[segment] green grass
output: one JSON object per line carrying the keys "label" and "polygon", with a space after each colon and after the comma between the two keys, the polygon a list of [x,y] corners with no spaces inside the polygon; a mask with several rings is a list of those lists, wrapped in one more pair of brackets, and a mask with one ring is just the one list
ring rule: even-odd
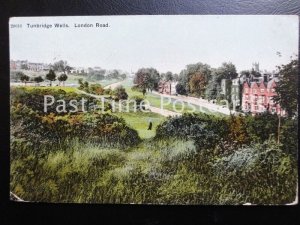
{"label": "green grass", "polygon": [[60,90],[58,89],[66,91],[67,93],[74,92],[78,89],[75,87],[67,87],[59,86],[55,86],[49,87],[51,86],[46,87],[30,86],[24,86],[27,90],[40,89],[47,89],[51,88],[49,89]]}
{"label": "green grass", "polygon": [[[132,112],[126,113],[128,112],[121,112],[123,113],[117,112],[119,113],[112,113],[115,115],[124,119],[129,126],[134,129],[138,131],[139,136],[143,139],[151,138],[155,136],[156,131],[156,127],[166,118],[158,114],[150,112]],[[151,120],[153,124],[152,130],[148,130],[149,120]]]}
{"label": "green grass", "polygon": [[[148,140],[137,146],[124,150],[113,148],[108,149],[92,143],[83,143],[76,140],[68,140],[68,145],[61,147],[57,144],[46,146],[42,144],[38,146],[22,145],[23,149],[14,149],[11,159],[11,176],[10,183],[11,191],[26,201],[92,203],[127,204],[131,203],[142,204],[208,204],[212,205],[217,204],[221,205],[228,204],[234,205],[249,202],[256,204],[284,204],[292,202],[296,195],[297,173],[296,164],[291,161],[290,157],[277,150],[261,149],[251,146],[244,155],[242,151],[238,151],[239,157],[234,153],[227,155],[216,153],[210,149],[202,149],[198,152],[193,142],[174,139],[156,141]],[[240,167],[234,167],[240,161],[244,164]],[[228,170],[228,163],[233,165],[233,169]],[[257,153],[255,161],[249,160]],[[266,157],[273,160],[266,161]],[[17,145],[12,145],[13,150]]]}
{"label": "green grass", "polygon": [[[193,106],[196,108],[195,112],[201,112],[214,115],[220,116],[224,116],[224,114],[217,112],[213,112],[204,107],[200,107],[196,105],[192,104],[188,104],[184,102],[178,102],[174,103],[176,99],[169,101],[169,98],[163,97],[163,108],[167,110],[172,111],[184,113],[192,112],[193,110]],[[158,95],[150,92],[147,92],[146,97],[145,99],[149,101],[150,105],[154,107],[160,108],[162,104],[161,103],[161,96]],[[138,91],[134,91],[130,88],[133,86],[132,80],[127,79],[127,80],[123,82],[123,85],[126,89],[127,95],[128,93],[129,98],[135,96],[143,97],[142,93]]]}

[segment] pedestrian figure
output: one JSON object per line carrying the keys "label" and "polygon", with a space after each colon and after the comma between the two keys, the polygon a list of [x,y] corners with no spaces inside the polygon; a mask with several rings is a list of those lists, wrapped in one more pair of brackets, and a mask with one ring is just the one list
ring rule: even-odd
{"label": "pedestrian figure", "polygon": [[144,97],[146,93],[146,89],[144,88],[142,92],[143,94]]}
{"label": "pedestrian figure", "polygon": [[148,130],[152,130],[152,121],[150,119],[149,122]]}

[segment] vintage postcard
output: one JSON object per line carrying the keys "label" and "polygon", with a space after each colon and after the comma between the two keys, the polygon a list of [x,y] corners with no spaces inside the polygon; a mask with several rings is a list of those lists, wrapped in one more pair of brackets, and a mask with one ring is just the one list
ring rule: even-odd
{"label": "vintage postcard", "polygon": [[281,205],[298,203],[297,143],[298,137],[298,41],[299,21],[297,16],[238,16],[196,15],[150,16],[87,16],[65,17],[14,17],[9,20],[10,44],[10,119],[11,136],[10,163],[10,192],[12,200],[19,201],[61,203],[74,203],[220,205]]}

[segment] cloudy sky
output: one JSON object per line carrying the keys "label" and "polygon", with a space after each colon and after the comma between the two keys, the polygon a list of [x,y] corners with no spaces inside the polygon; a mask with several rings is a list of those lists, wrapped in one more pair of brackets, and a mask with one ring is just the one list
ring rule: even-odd
{"label": "cloudy sky", "polygon": [[[10,58],[14,60],[28,60],[32,62],[39,62],[52,63],[57,60],[62,59],[67,60],[71,66],[77,66],[90,67],[99,66],[106,69],[120,69],[130,72],[142,67],[153,67],[162,72],[170,71],[178,73],[188,64],[199,62],[207,63],[214,67],[218,67],[224,62],[230,61],[236,65],[238,71],[251,68],[253,62],[260,62],[260,68],[272,71],[278,65],[289,62],[290,57],[298,53],[298,16],[193,16],[120,16],[56,17],[27,17],[11,18],[10,25],[17,24],[22,24],[22,28],[10,28]],[[69,28],[27,28],[28,24],[52,24],[63,23],[69,24]],[[94,24],[94,27],[86,28],[75,28],[73,24],[86,24]],[[96,28],[94,23],[109,23],[109,28]],[[281,52],[281,58],[277,53]]]}

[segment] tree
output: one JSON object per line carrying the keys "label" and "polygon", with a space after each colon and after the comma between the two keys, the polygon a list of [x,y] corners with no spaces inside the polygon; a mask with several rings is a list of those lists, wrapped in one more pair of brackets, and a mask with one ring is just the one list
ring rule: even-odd
{"label": "tree", "polygon": [[34,81],[38,84],[44,81],[44,79],[40,76],[36,77],[35,76]]}
{"label": "tree", "polygon": [[116,70],[109,71],[107,75],[107,79],[119,79],[120,77],[120,72],[119,71],[115,69]]}
{"label": "tree", "polygon": [[173,74],[173,79],[174,81],[178,81],[179,79],[179,75],[177,74]]}
{"label": "tree", "polygon": [[[184,86],[187,93],[187,94],[192,93],[190,89],[191,89],[190,84],[193,84],[190,81],[192,77],[196,74],[198,74],[197,76],[201,73],[204,78],[206,84],[211,78],[212,69],[211,68],[208,64],[204,64],[200,62],[199,63],[187,65],[185,69],[181,71],[178,78],[178,82]],[[205,89],[201,90],[204,91],[205,91]],[[196,77],[192,78],[195,79],[195,78]]]}
{"label": "tree", "polygon": [[50,86],[52,86],[52,81],[55,81],[56,79],[56,74],[55,73],[51,68],[48,73],[47,75],[46,73],[46,79],[50,81]]}
{"label": "tree", "polygon": [[187,93],[187,92],[184,85],[182,83],[178,83],[175,88],[176,88],[176,93],[180,94],[181,95],[186,95]]}
{"label": "tree", "polygon": [[55,71],[59,72],[63,72],[64,74],[69,73],[70,73],[71,69],[73,68],[69,66],[67,62],[68,61],[66,61],[61,60],[56,62],[52,65],[52,69]]}
{"label": "tree", "polygon": [[21,83],[22,81],[25,85],[26,87],[26,82],[28,82],[30,78],[30,77],[22,73],[20,77]]}
{"label": "tree", "polygon": [[240,73],[243,78],[244,75],[245,78],[249,78],[250,76],[250,71],[248,70],[244,70],[240,72]]}
{"label": "tree", "polygon": [[257,77],[261,77],[261,73],[257,71],[256,72],[253,68],[250,73],[252,76]]}
{"label": "tree", "polygon": [[68,79],[68,76],[65,74],[60,74],[62,75],[58,76],[58,79],[60,83],[63,82],[63,86],[64,86],[64,82]]}
{"label": "tree", "polygon": [[237,78],[238,74],[237,74],[235,65],[230,62],[226,63],[227,62],[224,62],[221,67],[218,68],[213,70],[212,73],[211,79],[208,82],[206,93],[206,98],[209,99],[220,99],[221,97],[221,82],[224,78],[225,79],[231,80]]}
{"label": "tree", "polygon": [[84,83],[82,78],[81,78],[79,79],[78,80],[79,88],[77,88],[81,90],[85,89],[85,83]]}
{"label": "tree", "polygon": [[116,98],[116,100],[126,100],[128,98],[128,94],[127,94],[125,89],[124,87],[120,85],[121,86],[116,87],[113,93],[114,93],[114,94]]}
{"label": "tree", "polygon": [[198,72],[199,73],[195,73],[191,78],[189,82],[190,89],[190,93],[195,94],[199,96],[204,97],[204,94],[206,86],[206,80],[204,75]]}
{"label": "tree", "polygon": [[153,90],[157,90],[159,81],[160,81],[160,77],[158,72],[156,69],[152,68],[142,68],[137,71],[135,75],[134,82],[138,87],[147,89],[152,91]]}
{"label": "tree", "polygon": [[165,81],[173,81],[174,78],[172,72],[167,72],[165,75]]}
{"label": "tree", "polygon": [[278,67],[279,71],[279,81],[276,85],[275,90],[278,95],[273,97],[273,100],[283,108],[287,112],[288,116],[293,117],[291,116],[297,115],[298,103],[297,104],[298,91],[297,87],[298,81],[297,79],[298,75],[298,61],[296,58],[289,63]]}
{"label": "tree", "polygon": [[21,77],[25,75],[23,72],[18,72],[15,74],[15,78],[17,81],[21,81]]}
{"label": "tree", "polygon": [[102,86],[100,85],[102,84],[91,84],[89,88],[90,91],[89,92],[93,94],[100,95],[102,95],[104,92],[104,90]]}

